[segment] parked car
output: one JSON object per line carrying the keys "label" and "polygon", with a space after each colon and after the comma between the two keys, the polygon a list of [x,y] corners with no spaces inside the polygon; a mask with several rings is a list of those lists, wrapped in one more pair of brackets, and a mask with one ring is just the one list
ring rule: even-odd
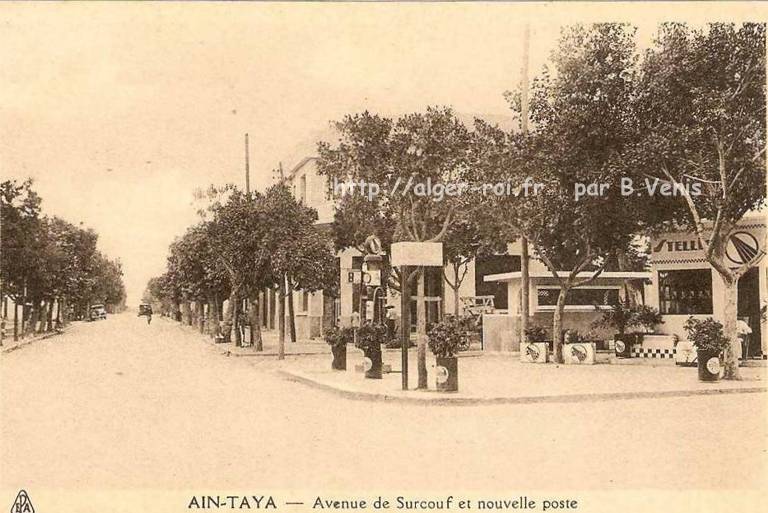
{"label": "parked car", "polygon": [[104,305],[100,304],[92,305],[90,309],[90,320],[92,321],[101,319],[105,320],[107,316],[107,313]]}
{"label": "parked car", "polygon": [[138,312],[138,316],[152,315],[152,310],[151,305],[147,304],[140,304],[139,307]]}

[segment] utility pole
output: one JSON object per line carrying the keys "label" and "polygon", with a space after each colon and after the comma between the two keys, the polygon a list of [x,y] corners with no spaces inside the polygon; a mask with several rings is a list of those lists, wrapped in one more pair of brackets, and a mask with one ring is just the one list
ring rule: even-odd
{"label": "utility pole", "polygon": [[[527,239],[522,233],[520,238],[521,248],[521,277],[520,314],[521,318],[520,327],[520,343],[526,342],[526,331],[528,327],[529,315],[529,264],[528,243]],[[530,25],[526,23],[523,36],[523,58],[521,84],[521,130],[524,136],[528,134],[529,85],[528,81],[529,65]],[[558,335],[553,333],[553,337]]]}
{"label": "utility pole", "polygon": [[245,135],[245,185],[246,193],[250,196],[250,181],[249,158],[249,137],[247,132]]}

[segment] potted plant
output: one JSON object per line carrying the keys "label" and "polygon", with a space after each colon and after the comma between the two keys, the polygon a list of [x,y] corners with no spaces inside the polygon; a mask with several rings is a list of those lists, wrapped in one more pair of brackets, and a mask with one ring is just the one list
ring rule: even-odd
{"label": "potted plant", "polygon": [[596,363],[596,352],[595,343],[582,336],[577,330],[566,330],[563,335],[564,346],[563,353],[564,362],[567,364],[585,364],[590,365]]}
{"label": "potted plant", "polygon": [[332,364],[332,369],[337,370],[346,370],[346,346],[353,339],[352,328],[341,328],[337,326],[333,326],[325,330],[324,335],[325,342],[330,346],[333,357]]}
{"label": "potted plant", "polygon": [[363,351],[364,357],[364,363],[365,377],[371,379],[382,379],[382,355],[381,344],[385,337],[386,327],[381,325],[375,325],[368,323],[357,329],[356,340],[356,346]]}
{"label": "potted plant", "polygon": [[453,318],[448,318],[433,325],[428,333],[428,345],[436,358],[436,387],[438,391],[447,392],[458,392],[458,360],[457,356],[464,333],[460,322]]}
{"label": "potted plant", "polygon": [[697,319],[690,316],[684,327],[688,334],[688,338],[696,348],[698,365],[698,377],[700,381],[717,381],[721,378],[722,365],[721,356],[730,341],[724,336],[722,324],[710,317],[703,319]]}
{"label": "potted plant", "polygon": [[662,316],[657,309],[647,305],[637,305],[634,307],[636,324],[636,325],[642,327],[645,333],[648,334],[654,333],[657,325],[665,323]]}
{"label": "potted plant", "polygon": [[610,304],[610,309],[604,310],[597,306],[594,307],[603,314],[601,318],[592,323],[592,328],[612,328],[616,330],[614,337],[614,347],[615,355],[620,358],[631,358],[633,345],[639,343],[637,333],[627,333],[627,329],[638,325],[637,308],[619,301]]}
{"label": "potted plant", "polygon": [[521,361],[529,363],[546,363],[549,358],[549,345],[550,341],[546,329],[538,325],[532,324],[525,331],[525,341],[523,341],[520,352]]}

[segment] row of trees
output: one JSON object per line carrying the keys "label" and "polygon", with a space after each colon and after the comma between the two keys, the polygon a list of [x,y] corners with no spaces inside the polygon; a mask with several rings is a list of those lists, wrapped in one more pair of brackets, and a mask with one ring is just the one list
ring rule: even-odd
{"label": "row of trees", "polygon": [[[316,291],[321,290],[332,296],[338,288],[338,277],[329,236],[316,228],[317,212],[296,201],[286,184],[280,183],[262,193],[241,191],[231,184],[222,188],[213,187],[199,196],[207,205],[199,211],[201,220],[171,245],[165,273],[149,281],[144,301],[159,303],[161,312],[175,317],[188,325],[197,323],[201,332],[207,330],[211,336],[222,336],[227,343],[233,338],[239,346],[241,333],[237,327],[243,319],[251,327],[252,345],[262,351],[260,327],[264,296],[261,292],[272,290],[277,293],[280,357],[284,356],[284,344],[287,327],[293,342],[295,338],[291,297],[294,290]],[[290,309],[289,326],[285,322],[285,302]],[[247,319],[243,311],[243,305],[248,305]],[[222,311],[226,299],[226,311]]]}
{"label": "row of trees", "polygon": [[[460,285],[461,267],[480,251],[493,251],[501,243],[525,237],[561,287],[552,325],[556,361],[562,361],[562,315],[568,290],[595,280],[606,269],[626,270],[636,254],[635,237],[670,229],[687,229],[697,234],[709,262],[725,283],[724,333],[736,345],[736,285],[740,276],[764,255],[735,268],[726,263],[725,248],[743,214],[763,206],[765,198],[765,27],[761,24],[714,24],[694,30],[683,24],[662,24],[652,47],[641,54],[635,46],[635,28],[625,24],[608,23],[566,28],[548,66],[533,81],[531,88],[506,95],[522,129],[506,131],[477,119],[470,131],[449,108],[428,108],[425,112],[406,115],[395,120],[367,112],[347,116],[335,124],[340,136],[336,144],[318,143],[319,172],[338,183],[350,179],[379,185],[384,194],[371,198],[351,194],[338,198],[334,227],[336,248],[361,247],[367,235],[377,234],[386,247],[394,241],[442,241],[454,274],[449,286]],[[439,197],[404,188],[405,184],[449,183],[469,183],[469,193]],[[419,387],[426,387],[425,303],[418,302]],[[417,280],[418,296],[424,296],[424,271],[416,268],[405,280],[393,271],[397,289],[406,290],[411,279]],[[726,378],[739,377],[733,346],[726,353]],[[514,194],[491,194],[486,184],[513,183]],[[578,185],[605,184],[599,194],[576,196]],[[630,195],[622,185],[629,177],[636,188]]]}
{"label": "row of trees", "polygon": [[14,337],[23,336],[34,331],[49,331],[73,318],[81,318],[87,315],[91,304],[102,303],[113,309],[123,308],[126,298],[120,260],[110,260],[97,249],[98,236],[93,230],[76,226],[58,217],[42,215],[40,196],[34,191],[31,179],[23,182],[10,180],[0,183],[0,292],[3,323],[9,318],[8,299],[14,303]]}
{"label": "row of trees", "polygon": [[[444,244],[447,284],[457,292],[466,273],[467,264],[480,254],[500,252],[509,240],[526,239],[561,287],[552,325],[556,360],[562,361],[562,319],[567,291],[595,280],[604,270],[629,270],[638,264],[636,238],[670,229],[687,229],[697,234],[708,260],[725,282],[725,335],[736,344],[736,285],[740,276],[764,255],[735,268],[725,263],[725,247],[743,214],[763,206],[765,197],[765,27],[761,24],[713,24],[697,30],[682,24],[662,24],[652,46],[641,54],[635,46],[635,28],[624,23],[566,27],[547,67],[527,86],[506,95],[520,128],[507,131],[478,119],[469,129],[450,108],[433,107],[394,119],[367,112],[347,116],[337,123],[338,141],[318,143],[318,171],[333,183],[349,180],[377,185],[386,193],[371,197],[351,193],[337,198],[332,242],[312,226],[317,214],[297,202],[282,183],[262,193],[245,194],[232,187],[209,190],[200,222],[172,245],[166,274],[151,281],[147,296],[161,301],[184,317],[190,301],[209,306],[198,318],[207,317],[210,332],[228,338],[243,298],[250,298],[252,316],[258,317],[258,291],[268,287],[279,292],[278,307],[294,289],[333,291],[339,277],[329,249],[362,248],[368,235],[378,235],[386,252],[394,241],[438,241]],[[386,269],[391,289],[408,298],[415,283],[418,297],[424,297],[425,269]],[[417,302],[419,387],[426,387],[426,304]],[[462,195],[424,193],[424,184],[468,184]],[[733,349],[726,352],[726,378],[739,377]],[[512,193],[495,194],[488,184],[512,184]],[[576,188],[592,184],[600,193],[576,196]],[[279,314],[281,347],[285,331],[283,311]],[[624,180],[631,179],[635,189],[628,195]],[[219,312],[224,297],[229,298],[227,313]],[[404,308],[402,324],[408,325],[408,308]]]}

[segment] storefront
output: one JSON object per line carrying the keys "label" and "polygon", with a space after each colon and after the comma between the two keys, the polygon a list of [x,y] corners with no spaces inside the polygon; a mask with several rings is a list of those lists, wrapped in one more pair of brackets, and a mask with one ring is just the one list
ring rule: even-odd
{"label": "storefront", "polygon": [[[587,337],[600,342],[597,347],[607,347],[607,341],[613,338],[613,334],[609,329],[595,328],[593,323],[602,317],[602,310],[609,309],[614,302],[624,300],[629,293],[635,301],[641,300],[643,289],[651,277],[651,272],[604,272],[588,285],[571,289],[567,295],[563,315],[563,328],[575,330]],[[518,351],[520,343],[519,325],[520,319],[520,303],[521,273],[516,271],[485,276],[485,281],[505,284],[508,290],[509,306],[506,312],[487,315],[483,317],[483,334],[485,348],[492,351]],[[529,310],[533,324],[538,325],[550,331],[559,293],[559,284],[550,271],[537,259],[532,258],[529,270]],[[583,279],[591,276],[593,272],[581,272],[577,278]],[[559,276],[566,277],[568,273],[560,270]]]}
{"label": "storefront", "polygon": [[[668,344],[672,350],[673,344],[672,335],[677,335],[681,341],[686,339],[684,324],[690,315],[699,318],[712,317],[722,322],[724,309],[724,285],[718,273],[706,260],[704,250],[695,234],[687,232],[665,233],[651,241],[651,267],[652,279],[646,290],[646,302],[659,310],[665,322],[656,329],[661,334],[670,335]],[[747,348],[747,357],[764,357],[767,353],[768,329],[761,316],[761,308],[768,302],[768,259],[763,258],[760,262],[741,277],[738,283],[737,316],[751,328]],[[745,216],[731,236],[725,255],[734,268],[751,260],[765,249],[766,225],[764,215]]]}

